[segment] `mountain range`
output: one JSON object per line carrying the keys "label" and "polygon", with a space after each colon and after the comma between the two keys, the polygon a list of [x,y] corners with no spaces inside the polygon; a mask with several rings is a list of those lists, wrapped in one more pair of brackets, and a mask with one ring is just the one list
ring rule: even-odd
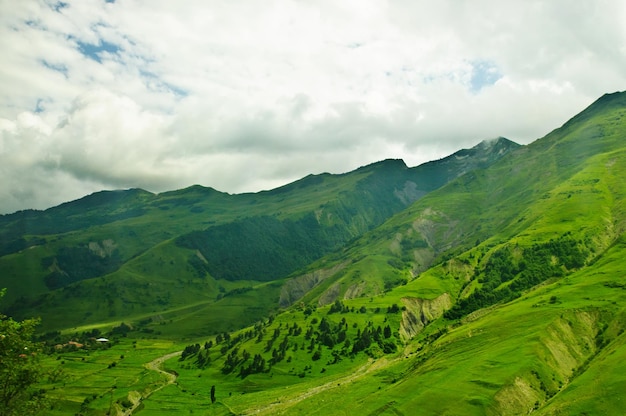
{"label": "mountain range", "polygon": [[[104,318],[162,311],[197,302],[216,303],[222,295],[251,288],[266,282],[280,282],[291,274],[326,255],[340,249],[423,196],[471,170],[485,168],[520,145],[499,137],[439,160],[408,169],[402,160],[384,160],[341,175],[315,174],[276,189],[257,193],[232,195],[196,185],[185,189],[156,195],[140,189],[100,192],[42,211],[23,211],[0,217],[0,234],[3,242],[0,259],[1,285],[8,288],[6,303],[16,301],[10,312],[19,316],[24,309],[29,314],[41,314],[45,325],[55,329],[100,321]],[[71,322],[60,309],[72,304]],[[57,327],[47,313],[61,317]],[[90,299],[90,293],[97,293],[101,300]],[[279,283],[273,283],[267,290],[278,289]],[[142,303],[135,300],[137,293],[142,293]]]}
{"label": "mountain range", "polygon": [[[620,414],[626,388],[625,288],[626,238],[626,92],[606,94],[562,126],[525,147],[503,138],[486,141],[437,161],[410,168],[401,160],[381,161],[341,175],[315,174],[276,189],[257,193],[232,195],[199,186],[158,194],[137,189],[101,192],[43,211],[23,211],[0,217],[0,287],[8,287],[3,312],[17,317],[42,316],[42,331],[117,326],[121,321],[156,338],[223,343],[221,350],[189,351],[199,364],[190,367],[184,360],[176,369],[179,383],[199,393],[186,399],[185,408],[203,408],[199,377],[217,381],[246,396],[226,396],[212,414],[357,414]],[[176,402],[174,391],[164,389],[160,400]]]}

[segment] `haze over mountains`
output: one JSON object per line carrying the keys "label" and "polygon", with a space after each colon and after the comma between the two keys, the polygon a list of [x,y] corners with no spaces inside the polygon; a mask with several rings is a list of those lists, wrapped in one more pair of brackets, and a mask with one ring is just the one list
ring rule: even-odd
{"label": "haze over mountains", "polygon": [[[618,414],[626,389],[622,358],[626,357],[625,315],[626,217],[626,92],[606,94],[562,126],[529,145],[520,146],[504,138],[484,142],[440,160],[409,168],[400,160],[384,160],[342,175],[316,174],[268,192],[233,195],[198,186],[156,195],[139,189],[101,192],[43,211],[24,211],[0,217],[0,286],[8,288],[4,311],[18,317],[41,315],[44,331],[127,322],[137,331],[159,331],[156,337],[197,340],[256,324],[239,338],[205,354],[191,353],[196,359],[210,357],[211,366],[179,364],[179,383],[201,390],[199,377],[228,384],[232,391],[250,393],[250,399],[234,396],[223,399],[223,414],[264,412],[410,414],[419,408],[425,414]],[[289,328],[283,349],[254,341]],[[321,388],[326,377],[342,377],[347,383]],[[202,396],[186,398],[186,406],[202,408]],[[255,368],[242,351],[258,355]],[[308,339],[292,326],[312,329]],[[264,359],[273,363],[267,373]],[[351,343],[339,342],[339,333]],[[291,365],[283,355],[289,349]],[[297,383],[288,393],[283,387]]]}

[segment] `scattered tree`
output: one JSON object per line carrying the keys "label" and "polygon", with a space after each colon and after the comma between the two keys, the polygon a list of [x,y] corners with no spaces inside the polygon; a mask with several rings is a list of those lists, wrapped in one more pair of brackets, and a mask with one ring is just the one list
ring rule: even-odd
{"label": "scattered tree", "polygon": [[389,325],[388,325],[386,326],[385,327],[383,333],[385,339],[386,339],[390,338],[392,333],[391,329]]}

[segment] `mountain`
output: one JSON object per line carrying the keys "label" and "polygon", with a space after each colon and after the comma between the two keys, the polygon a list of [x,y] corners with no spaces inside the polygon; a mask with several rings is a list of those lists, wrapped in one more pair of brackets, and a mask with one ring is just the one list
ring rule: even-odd
{"label": "mountain", "polygon": [[[384,288],[379,276],[406,281],[415,279],[432,266],[464,253],[475,255],[476,245],[492,248],[512,243],[527,245],[560,237],[566,232],[574,233],[586,243],[581,249],[587,252],[602,252],[623,230],[624,226],[620,211],[613,213],[613,206],[606,206],[590,197],[605,193],[604,198],[617,201],[622,192],[620,182],[611,182],[610,189],[604,182],[617,180],[614,175],[620,170],[602,171],[597,158],[609,158],[613,152],[623,147],[622,113],[625,99],[623,93],[604,96],[560,128],[533,143],[507,155],[487,169],[473,171],[435,191],[395,216],[350,247],[351,264],[342,271],[347,276],[358,274],[359,278],[354,280],[360,288],[347,284],[345,275],[331,290],[335,296],[320,295],[321,303],[331,302],[338,297],[351,297],[355,290],[359,296],[383,293]],[[585,171],[596,169],[595,175],[585,178]],[[590,216],[590,210],[605,214]],[[605,166],[610,166],[614,159],[608,159]]]}
{"label": "mountain", "polygon": [[[349,323],[365,321],[353,311],[362,311],[374,326],[390,321],[397,327],[396,337],[403,339],[403,352],[387,359],[370,350],[378,360],[352,369],[363,376],[343,377],[332,388],[302,389],[297,395],[263,392],[270,397],[263,406],[241,405],[244,412],[267,414],[281,410],[293,414],[461,414],[465,415],[540,414],[621,414],[626,382],[622,361],[626,350],[626,296],[623,270],[626,265],[626,188],[622,182],[626,169],[626,92],[605,95],[575,117],[543,138],[499,160],[487,169],[473,171],[430,193],[347,247],[340,256],[318,262],[293,281],[314,281],[300,302],[316,305],[333,325],[332,312],[340,307]],[[388,313],[397,304],[401,317]],[[254,351],[251,341],[238,347]]]}
{"label": "mountain", "polygon": [[[398,160],[381,161],[342,175],[312,175],[278,189],[254,194],[230,195],[199,186],[157,195],[138,190],[99,193],[43,212],[27,211],[0,218],[3,241],[15,241],[0,259],[1,277],[21,296],[8,311],[18,316],[43,315],[43,329],[60,329],[40,336],[49,352],[42,360],[46,368],[63,369],[65,375],[40,382],[53,400],[51,414],[102,414],[114,408],[121,414],[136,405],[144,414],[430,414],[497,415],[622,414],[626,388],[626,295],[623,271],[626,267],[626,92],[604,95],[567,123],[525,147],[500,138],[411,169]],[[110,345],[97,344],[94,338],[103,333],[112,339]],[[168,377],[154,371],[165,360]]]}
{"label": "mountain", "polygon": [[[117,318],[179,310],[190,305],[221,309],[215,303],[225,303],[260,284],[270,301],[260,308],[265,312],[278,306],[278,294],[281,283],[274,283],[312,262],[341,248],[423,196],[471,170],[485,168],[520,146],[502,137],[456,153],[441,160],[410,168],[400,160],[384,160],[341,175],[311,175],[279,188],[264,192],[233,195],[198,186],[156,195],[140,189],[98,192],[44,211],[28,210],[0,217],[0,286],[8,288],[5,304],[11,305],[7,310],[15,316],[41,315],[44,327],[52,329]],[[205,325],[217,331],[227,323],[210,319]],[[246,309],[236,306],[234,313],[242,319]]]}

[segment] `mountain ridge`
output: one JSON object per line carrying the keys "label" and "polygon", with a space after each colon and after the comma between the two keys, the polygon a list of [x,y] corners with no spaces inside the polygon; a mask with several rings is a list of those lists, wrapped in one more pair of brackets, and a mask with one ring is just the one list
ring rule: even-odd
{"label": "mountain ridge", "polygon": [[35,209],[27,208],[4,214],[0,214],[0,222],[7,221],[9,217],[21,215],[33,215],[70,207],[74,205],[93,206],[118,199],[128,198],[135,195],[141,195],[145,197],[173,196],[189,194],[201,194],[212,195],[216,194],[234,196],[281,192],[281,188],[291,188],[296,187],[303,182],[307,182],[312,178],[328,176],[344,176],[360,171],[365,171],[384,166],[393,166],[405,169],[415,169],[449,159],[461,154],[464,156],[469,153],[478,153],[480,149],[488,148],[485,143],[508,143],[508,147],[512,149],[523,146],[502,136],[495,139],[484,139],[471,148],[459,150],[450,155],[411,167],[406,164],[403,159],[397,159],[391,158],[369,163],[344,173],[331,173],[327,172],[311,173],[294,181],[271,189],[254,192],[231,193],[218,190],[210,186],[195,184],[183,188],[155,193],[141,188],[107,189],[96,191],[73,200],[64,202],[46,209]]}
{"label": "mountain ridge", "polygon": [[[164,244],[178,244],[177,252],[182,248],[189,251],[199,250],[201,257],[188,255],[186,270],[177,273],[193,279],[209,274],[228,276],[231,281],[255,280],[248,274],[262,270],[263,281],[284,278],[297,268],[339,247],[377,225],[412,202],[454,178],[470,170],[489,165],[503,155],[477,145],[462,162],[449,161],[408,168],[404,161],[391,159],[373,163],[342,174],[327,174],[310,175],[276,189],[256,193],[228,194],[209,187],[194,185],[183,189],[155,194],[139,189],[98,192],[39,212],[18,213],[0,217],[0,236],[5,243],[0,249],[0,270],[13,270],[5,277],[32,282],[29,289],[18,283],[2,283],[9,287],[7,301],[19,299],[24,304],[24,297],[48,293],[45,287],[56,289],[123,269],[127,263],[135,271],[127,277],[145,273],[129,264],[139,261],[150,251]],[[316,253],[313,257],[294,253],[291,260],[284,254],[275,260],[286,267],[274,268],[260,256],[233,256],[232,249],[223,244],[210,250],[204,241],[226,241],[210,237],[218,230],[224,236],[247,235],[239,243],[241,248],[249,246],[249,253],[268,251],[261,244],[284,246],[296,242],[286,236],[300,235],[301,252]],[[105,241],[112,241],[116,248],[114,261],[97,259],[99,251],[91,249],[103,245]],[[37,260],[29,260],[28,276],[18,271],[20,260],[33,257]],[[265,238],[262,228],[271,226],[282,238]],[[91,272],[78,271],[72,264],[86,265],[95,264]],[[510,150],[520,147],[511,141],[502,144]],[[216,297],[216,284],[211,283],[210,295]],[[240,272],[221,272],[226,267]],[[210,256],[214,260],[207,268],[206,261]],[[185,239],[196,245],[179,243]],[[217,259],[214,252],[222,253]],[[42,287],[39,278],[46,282]]]}
{"label": "mountain ridge", "polygon": [[[602,97],[564,124],[531,144],[516,148],[480,167],[480,154],[471,170],[457,174],[445,162],[421,168],[422,174],[437,165],[442,176],[451,179],[438,188],[436,180],[419,182],[411,169],[389,160],[342,175],[316,174],[277,193],[224,196],[216,192],[211,202],[169,194],[144,206],[148,214],[71,233],[25,237],[44,241],[30,249],[0,257],[2,277],[14,272],[9,266],[32,265],[23,280],[56,272],[58,278],[72,277],[72,261],[121,258],[125,263],[111,273],[81,280],[16,303],[22,317],[42,312],[44,329],[60,329],[45,336],[52,351],[62,342],[88,342],[97,329],[112,339],[111,350],[54,352],[47,362],[53,368],[57,359],[72,360],[65,368],[74,378],[44,384],[57,400],[56,414],[98,411],[141,398],[145,373],[141,350],[173,340],[169,351],[181,350],[180,359],[166,366],[177,374],[176,388],[163,388],[141,399],[146,412],[167,412],[231,414],[437,414],[496,415],[621,414],[626,386],[623,359],[626,349],[626,187],[626,93]],[[461,151],[446,161],[462,170],[469,157]],[[217,391],[217,401],[209,406],[208,390]],[[185,192],[203,194],[202,187]],[[273,276],[272,263],[282,270]],[[317,258],[297,259],[315,252]],[[93,396],[93,390],[111,392]],[[109,390],[114,376],[117,389]]]}
{"label": "mountain ridge", "polygon": [[[403,227],[406,235],[398,238],[397,242],[380,243],[380,249],[367,255],[359,253],[356,247],[353,256],[359,260],[352,263],[353,273],[348,267],[344,272],[348,277],[355,272],[361,277],[358,282],[343,285],[341,290],[337,290],[337,284],[328,288],[326,293],[335,292],[331,298],[318,293],[324,303],[330,303],[349,292],[356,286],[363,287],[368,275],[372,275],[373,281],[378,282],[377,276],[386,273],[379,267],[374,267],[369,264],[374,256],[387,257],[391,263],[396,256],[404,257],[400,264],[409,262],[413,265],[408,271],[404,265],[399,268],[391,267],[388,276],[395,276],[396,281],[408,281],[440,260],[443,253],[457,246],[457,250],[466,249],[487,238],[497,241],[498,234],[506,235],[505,240],[515,235],[516,229],[527,227],[530,221],[540,221],[545,212],[523,212],[533,198],[542,198],[559,183],[575,174],[586,161],[578,156],[583,151],[593,157],[596,151],[609,150],[605,147],[576,146],[576,142],[584,144],[589,140],[586,124],[588,117],[575,117],[570,121],[537,141],[510,153],[490,167],[490,172],[475,170],[428,195],[427,200],[431,200],[443,193],[447,200],[439,200],[443,205],[456,210],[456,217],[436,209],[422,199],[387,221],[389,231],[384,232],[377,230],[371,234],[390,235],[399,235],[398,227]],[[626,93],[608,96],[611,100],[601,99],[582,111],[586,114],[596,114],[598,106],[623,112],[626,105],[622,105]],[[564,137],[570,147],[576,149],[578,154],[568,153],[565,164],[555,161],[556,152],[566,130],[570,136]],[[618,130],[613,136],[605,135],[607,146],[619,146],[618,141],[607,139],[620,136]],[[449,198],[450,188],[455,188],[461,198],[457,201]],[[499,224],[489,226],[496,211],[503,218]],[[371,294],[381,293],[384,287],[380,286],[371,287]],[[410,223],[403,226],[393,223],[401,220]],[[455,240],[450,243],[448,235],[456,235]],[[582,229],[590,228],[581,223]],[[551,142],[551,146],[545,146],[545,142]],[[359,294],[368,293],[360,289]],[[401,249],[404,244],[409,249]],[[510,181],[505,187],[501,184]],[[476,215],[475,220],[468,220]],[[374,270],[373,274],[366,270]]]}

